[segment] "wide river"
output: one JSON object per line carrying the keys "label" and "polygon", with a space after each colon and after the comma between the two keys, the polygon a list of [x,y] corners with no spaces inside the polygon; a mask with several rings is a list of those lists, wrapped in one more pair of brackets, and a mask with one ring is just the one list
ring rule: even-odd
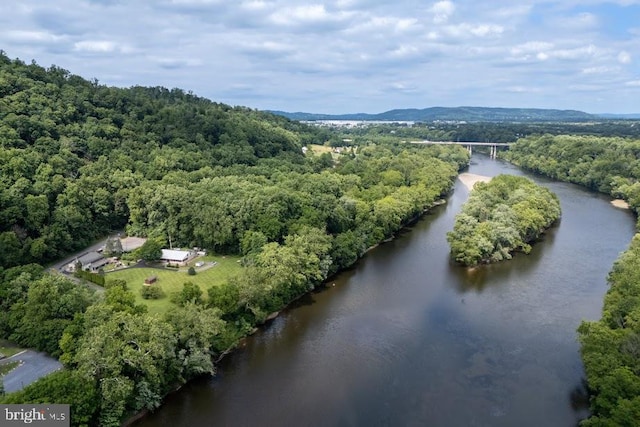
{"label": "wide river", "polygon": [[513,260],[470,272],[450,262],[446,235],[469,192],[458,180],[447,204],[435,209],[398,238],[369,252],[354,268],[335,277],[326,290],[308,296],[249,339],[238,351],[223,360],[216,377],[196,380],[168,398],[159,410],[137,423],[136,427],[223,426],[572,426],[589,414],[585,404],[584,374],[575,331],[582,319],[599,319],[608,272],[619,253],[626,248],[634,232],[634,217],[630,212],[612,207],[607,197],[567,184],[532,176],[507,163],[474,154],[469,172],[489,176],[504,173],[529,176],[559,195],[563,213],[561,222],[538,242],[530,255],[517,255]]}

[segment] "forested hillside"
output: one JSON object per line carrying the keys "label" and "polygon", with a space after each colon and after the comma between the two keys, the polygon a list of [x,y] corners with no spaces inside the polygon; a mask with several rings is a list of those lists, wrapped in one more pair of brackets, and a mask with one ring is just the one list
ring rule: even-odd
{"label": "forested hillside", "polygon": [[[87,80],[56,67],[44,68],[34,63],[28,65],[18,60],[10,60],[0,51],[0,266],[11,266],[30,261],[43,262],[82,247],[108,230],[123,227],[129,220],[129,198],[134,188],[147,181],[157,180],[174,171],[191,172],[207,167],[210,175],[221,175],[221,168],[233,165],[269,170],[279,166],[289,170],[306,170],[300,147],[309,142],[325,142],[323,131],[298,124],[279,117],[243,108],[218,104],[175,89],[135,87],[127,89],[109,87]],[[285,166],[268,163],[274,157],[287,160]]]}
{"label": "forested hillside", "polygon": [[[582,422],[582,426],[636,426],[640,416],[640,234],[636,234],[628,250],[618,258],[608,278],[610,287],[605,298],[602,317],[600,321],[583,322],[578,330],[582,355],[592,396],[590,405],[594,416]],[[577,183],[627,200],[636,213],[640,210],[640,141],[616,138],[579,137],[573,136],[544,136],[519,140],[504,157],[521,166],[558,179]]]}
{"label": "forested hillside", "polygon": [[481,182],[476,183],[461,211],[456,217],[453,230],[446,235],[451,248],[452,258],[459,263],[469,266],[511,259],[514,252],[518,251],[529,253],[531,249],[529,243],[536,239],[560,217],[561,211],[558,197],[549,190],[536,184],[527,178],[508,175],[499,175],[487,183]]}
{"label": "forested hillside", "polygon": [[[58,356],[66,368],[40,380],[20,391],[0,398],[3,403],[50,402],[71,404],[72,425],[116,426],[133,413],[157,408],[166,394],[195,376],[215,372],[213,360],[273,313],[323,282],[331,274],[354,263],[368,248],[393,235],[406,223],[424,212],[450,190],[458,170],[468,163],[469,155],[462,147],[423,147],[381,143],[370,144],[335,159],[328,153],[304,158],[301,147],[309,142],[322,143],[329,138],[326,130],[307,127],[280,117],[215,103],[175,89],[145,88],[116,89],[90,82],[55,67],[47,69],[1,56],[0,63],[0,337]],[[132,234],[151,237],[157,245],[196,246],[222,253],[242,254],[241,273],[224,283],[210,286],[206,292],[185,280],[183,290],[172,297],[169,310],[150,316],[145,305],[136,305],[133,284],[106,278],[104,292],[94,293],[60,275],[47,274],[37,263],[55,259],[120,226]]]}

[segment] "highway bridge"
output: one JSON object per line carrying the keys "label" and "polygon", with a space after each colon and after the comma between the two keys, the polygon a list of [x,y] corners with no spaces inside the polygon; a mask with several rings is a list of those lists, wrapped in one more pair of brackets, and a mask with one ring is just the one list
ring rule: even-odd
{"label": "highway bridge", "polygon": [[425,140],[421,141],[409,141],[413,144],[438,145],[461,145],[466,147],[470,154],[472,153],[472,146],[479,146],[490,147],[490,157],[495,158],[497,154],[497,147],[504,147],[508,150],[510,143],[479,142],[459,141],[432,141]]}

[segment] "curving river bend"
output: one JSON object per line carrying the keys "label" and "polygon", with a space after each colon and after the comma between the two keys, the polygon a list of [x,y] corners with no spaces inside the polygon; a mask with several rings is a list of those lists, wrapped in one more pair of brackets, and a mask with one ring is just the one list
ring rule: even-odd
{"label": "curving river bend", "polygon": [[582,319],[599,319],[606,283],[606,276],[618,254],[626,248],[634,232],[635,221],[632,213],[612,207],[607,197],[570,185],[532,176],[509,164],[475,154],[468,172],[490,176],[502,173],[528,176],[555,192],[561,200],[563,216],[559,225],[546,234],[529,255],[518,255],[508,262],[485,267],[472,274],[450,263],[445,237],[469,192],[458,180],[448,203],[435,209],[400,237],[369,252],[353,269],[337,276],[327,290],[309,295],[247,341],[241,349],[222,361],[216,378],[196,380],[168,398],[158,411],[136,423],[136,427],[168,426],[573,426],[588,414],[575,330]]}

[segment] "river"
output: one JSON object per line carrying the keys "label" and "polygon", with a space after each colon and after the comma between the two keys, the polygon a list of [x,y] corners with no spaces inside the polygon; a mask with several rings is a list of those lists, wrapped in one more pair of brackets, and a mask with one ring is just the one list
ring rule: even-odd
{"label": "river", "polygon": [[369,252],[354,268],[335,277],[326,290],[309,295],[246,341],[243,347],[222,361],[216,377],[196,380],[168,398],[160,409],[136,423],[136,427],[168,426],[573,426],[588,414],[585,400],[584,375],[575,330],[582,319],[599,319],[606,288],[606,276],[620,252],[626,248],[634,232],[635,219],[630,212],[612,207],[607,197],[574,186],[530,175],[507,163],[474,154],[468,172],[490,176],[505,173],[528,176],[558,194],[564,212],[560,223],[535,244],[530,255],[517,255],[513,260],[479,269],[473,273],[450,263],[445,233],[452,229],[454,219],[469,192],[458,180],[447,204],[436,208],[398,238]]}

